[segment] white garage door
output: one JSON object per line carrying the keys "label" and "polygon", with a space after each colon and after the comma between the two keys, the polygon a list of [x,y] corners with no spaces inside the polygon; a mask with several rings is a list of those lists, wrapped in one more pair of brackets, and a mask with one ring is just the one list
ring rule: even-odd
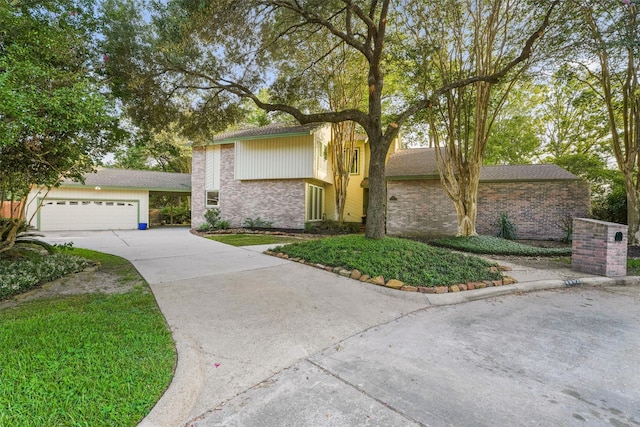
{"label": "white garage door", "polygon": [[45,200],[40,212],[39,229],[43,231],[66,230],[98,230],[121,229],[136,229],[138,225],[138,201],[132,201],[56,200]]}

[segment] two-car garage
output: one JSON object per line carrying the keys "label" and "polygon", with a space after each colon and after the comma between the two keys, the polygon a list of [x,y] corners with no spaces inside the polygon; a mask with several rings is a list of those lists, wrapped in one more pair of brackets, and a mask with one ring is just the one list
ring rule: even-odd
{"label": "two-car garage", "polygon": [[95,173],[87,174],[83,183],[65,181],[58,188],[33,190],[28,199],[26,220],[37,229],[43,231],[87,230],[116,230],[144,228],[149,222],[149,192],[172,194],[191,194],[191,179],[189,174],[170,173],[150,171],[112,169],[100,169]]}
{"label": "two-car garage", "polygon": [[144,219],[140,219],[140,200],[96,200],[74,199],[59,200],[45,199],[39,213],[39,229],[44,231],[65,230],[94,230],[117,229],[135,229]]}

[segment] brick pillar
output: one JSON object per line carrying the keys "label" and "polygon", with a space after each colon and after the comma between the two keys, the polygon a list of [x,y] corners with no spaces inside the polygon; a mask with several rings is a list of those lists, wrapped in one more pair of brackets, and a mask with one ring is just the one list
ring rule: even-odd
{"label": "brick pillar", "polygon": [[587,273],[612,277],[626,276],[627,248],[627,225],[582,218],[573,218],[572,264],[572,269]]}

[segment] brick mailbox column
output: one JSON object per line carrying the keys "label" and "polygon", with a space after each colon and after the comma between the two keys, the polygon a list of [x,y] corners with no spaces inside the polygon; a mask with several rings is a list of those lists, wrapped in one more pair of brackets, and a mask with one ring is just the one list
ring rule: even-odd
{"label": "brick mailbox column", "polygon": [[626,276],[627,246],[627,225],[582,218],[573,218],[572,264],[572,269],[587,273],[612,277]]}

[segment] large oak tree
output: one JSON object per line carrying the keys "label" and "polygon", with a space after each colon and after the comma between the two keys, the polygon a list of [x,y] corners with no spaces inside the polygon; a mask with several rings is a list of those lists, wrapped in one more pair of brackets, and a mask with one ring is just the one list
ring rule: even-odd
{"label": "large oak tree", "polygon": [[[458,88],[483,82],[489,85],[497,83],[516,66],[529,58],[533,48],[549,24],[549,15],[557,1],[536,2],[530,17],[538,21],[518,52],[500,68],[478,72],[445,82],[428,93],[420,92],[406,97],[386,85],[388,77],[398,63],[396,56],[402,50],[404,35],[411,31],[414,23],[400,19],[401,12],[409,5],[409,0],[369,0],[365,1],[339,0],[252,0],[240,2],[231,0],[171,1],[157,7],[150,23],[140,19],[134,4],[115,0],[106,3],[106,18],[109,28],[106,47],[111,59],[109,66],[115,94],[123,99],[133,117],[149,126],[159,126],[171,120],[178,111],[190,110],[189,121],[183,123],[186,131],[220,130],[239,113],[240,98],[252,99],[260,109],[287,113],[301,123],[351,121],[359,124],[367,135],[371,151],[369,170],[370,191],[366,233],[368,238],[382,238],[385,234],[386,196],[385,161],[390,145],[404,124],[416,114],[430,108],[440,96]],[[314,100],[318,84],[306,71],[324,66],[324,61],[337,48],[345,48],[357,55],[364,64],[360,81],[368,96],[364,108],[332,109]],[[289,56],[311,48],[307,41],[322,36],[328,41],[326,50],[315,51],[306,68],[292,72]],[[416,74],[432,67],[429,62],[420,61],[420,57],[409,57]],[[267,102],[257,96],[259,89],[270,84],[272,96]]]}

